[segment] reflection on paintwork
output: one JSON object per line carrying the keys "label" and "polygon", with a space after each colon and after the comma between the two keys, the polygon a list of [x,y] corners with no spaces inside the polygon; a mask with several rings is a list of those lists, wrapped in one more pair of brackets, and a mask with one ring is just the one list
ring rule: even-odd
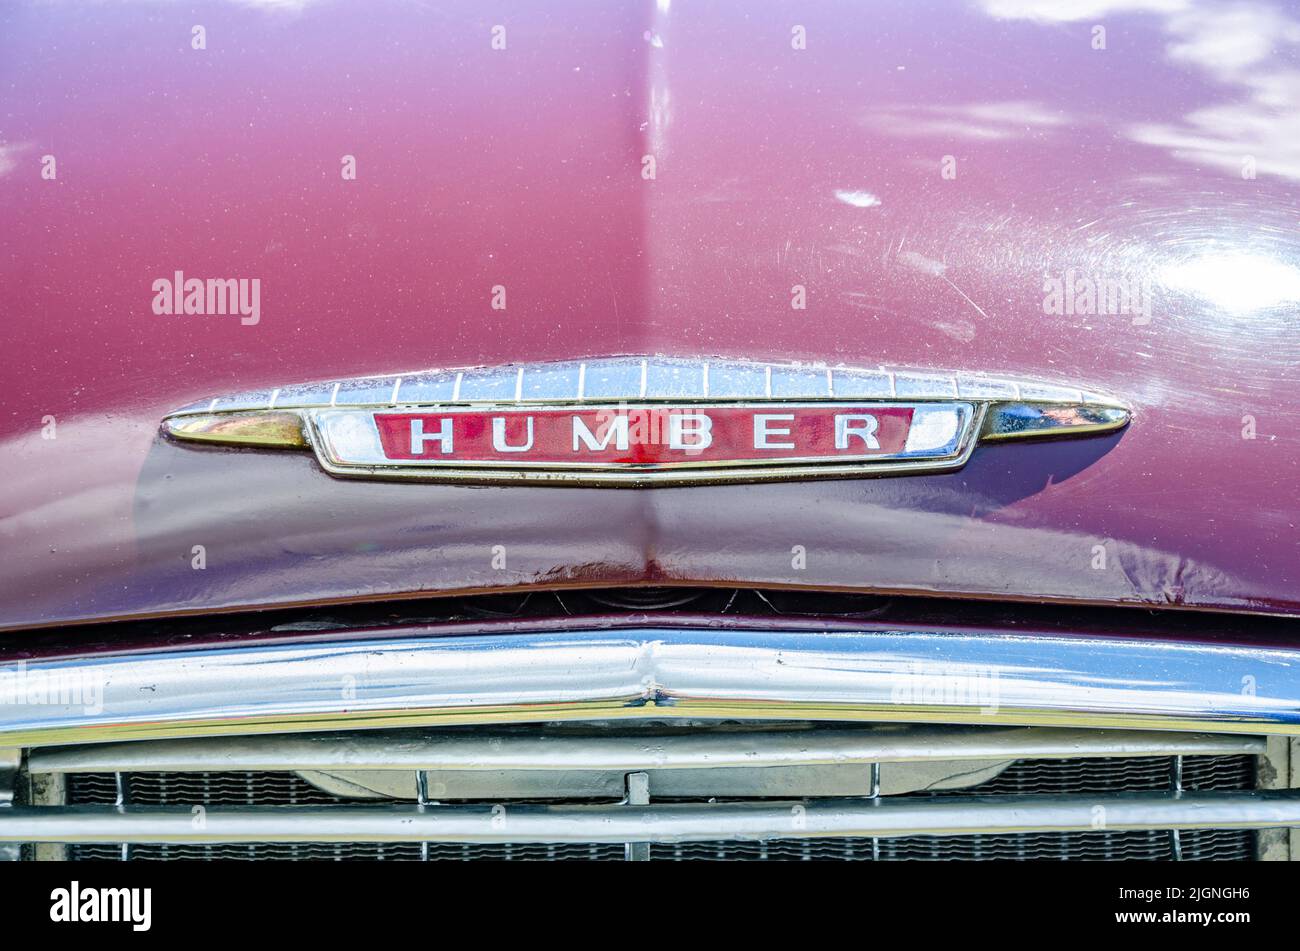
{"label": "reflection on paintwork", "polygon": [[835,192],[835,197],[842,202],[856,208],[871,208],[881,205],[881,200],[877,196],[869,192],[860,190],[846,190],[842,189]]}
{"label": "reflection on paintwork", "polygon": [[[0,279],[10,331],[0,355],[6,397],[0,423],[0,623],[6,625],[536,583],[700,582],[855,587],[922,593],[1300,612],[1295,486],[1300,483],[1300,342],[1292,274],[1300,265],[1295,11],[1282,2],[946,2],[825,0],[800,12],[808,49],[791,50],[788,27],[744,4],[611,4],[585,0],[526,5],[511,14],[509,51],[492,52],[480,3],[304,4],[288,16],[223,0],[192,5],[210,35],[201,68],[157,5],[20,2],[0,5],[7,170],[0,181]],[[291,380],[385,378],[409,368],[575,360],[592,353],[724,354],[866,366],[936,366],[1009,377],[1077,380],[1134,402],[1134,421],[1124,438],[982,447],[960,473],[912,480],[574,494],[445,486],[339,485],[304,455],[185,450],[154,438],[165,413],[216,393],[269,392]],[[235,261],[263,282],[263,317],[257,327],[150,314],[149,281],[163,269],[230,275]],[[1068,273],[1157,280],[1149,324],[1106,314],[1045,315],[1042,282]],[[48,147],[58,155],[59,181],[41,181],[36,156]],[[836,190],[869,191],[881,204],[865,210],[836,198]],[[490,572],[483,553],[506,540],[509,570]],[[358,154],[359,180],[338,180],[339,155]],[[801,573],[783,556],[797,540],[811,556]],[[507,282],[509,310],[491,310],[488,290]],[[190,569],[193,545],[208,545],[208,569]],[[1106,25],[1108,49],[1090,48],[1090,26]],[[57,440],[39,438],[44,415],[60,421]],[[643,156],[658,155],[656,180],[641,178]],[[1090,568],[1094,545],[1109,552],[1105,571]],[[155,102],[185,105],[160,124]],[[792,286],[806,288],[807,309],[792,309]]]}
{"label": "reflection on paintwork", "polygon": [[1160,26],[1164,54],[1170,62],[1198,71],[1220,86],[1212,100],[1198,105],[1176,121],[1140,121],[1129,124],[1126,133],[1134,141],[1167,150],[1173,158],[1238,174],[1247,166],[1254,172],[1300,179],[1300,79],[1295,69],[1300,57],[1300,21],[1285,3],[1251,2],[1227,4],[1217,0],[1108,0],[1082,3],[1051,0],[983,0],[984,9],[995,18],[1043,23],[1112,23],[1117,39],[1124,36],[1120,25],[1124,14],[1154,13]]}
{"label": "reflection on paintwork", "polygon": [[1266,308],[1300,304],[1300,269],[1271,257],[1253,254],[1229,252],[1221,255],[1206,254],[1161,268],[1160,279],[1167,286],[1196,295],[1210,302],[1218,309],[1234,315],[1244,315]]}

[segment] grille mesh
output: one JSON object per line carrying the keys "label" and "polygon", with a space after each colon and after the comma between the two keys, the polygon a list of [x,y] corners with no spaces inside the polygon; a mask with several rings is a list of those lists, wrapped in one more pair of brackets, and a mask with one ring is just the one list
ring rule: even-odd
{"label": "grille mesh", "polygon": [[[248,861],[259,860],[354,861],[421,861],[421,846],[417,843],[249,843],[236,845],[133,845],[129,851],[129,859],[149,861],[200,860]],[[496,845],[429,843],[428,855],[430,861],[527,861],[618,860],[624,858],[624,847],[619,844],[532,844]],[[72,848],[70,858],[121,860],[120,847],[108,845],[83,845]]]}
{"label": "grille mesh", "polygon": [[[1148,861],[1173,860],[1172,840],[1167,830],[1117,833],[1100,832],[999,835],[908,837],[879,840],[879,860],[985,860],[1028,861],[1037,860]],[[651,858],[662,860],[827,860],[868,861],[873,859],[872,839],[779,839],[761,843],[718,842],[651,846]],[[1180,833],[1184,859],[1217,860],[1251,860],[1255,855],[1252,835],[1241,831],[1199,830]]]}
{"label": "grille mesh", "polygon": [[[652,860],[943,860],[1173,860],[1173,840],[1168,831],[1090,832],[911,837],[872,839],[775,839],[764,842],[708,842],[650,846]],[[1169,788],[1173,762],[1168,756],[1017,761],[996,777],[966,790],[909,794],[913,796],[960,795],[1104,794],[1125,791],[1161,791]],[[127,801],[139,805],[319,805],[353,801],[322,792],[293,773],[136,773],[123,775]],[[357,860],[420,860],[421,844],[252,843],[235,845],[132,845],[128,856],[134,860],[214,859]],[[497,845],[428,843],[429,860],[619,860],[625,855],[622,844]],[[1183,785],[1188,790],[1240,790],[1254,788],[1255,760],[1250,756],[1190,756],[1183,759]],[[1248,830],[1193,830],[1180,833],[1183,859],[1246,860],[1255,857],[1255,832]],[[112,804],[116,797],[116,780],[112,774],[69,774],[68,803]],[[69,848],[69,858],[119,860],[122,854],[117,845],[77,845]]]}

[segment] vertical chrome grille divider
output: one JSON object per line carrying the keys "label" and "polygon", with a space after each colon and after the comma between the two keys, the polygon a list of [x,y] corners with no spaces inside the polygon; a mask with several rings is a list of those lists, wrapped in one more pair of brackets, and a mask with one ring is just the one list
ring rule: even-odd
{"label": "vertical chrome grille divider", "polygon": [[[114,772],[115,788],[115,805],[118,809],[122,809],[127,803],[127,792],[123,772]],[[129,860],[130,854],[130,844],[126,842],[122,842],[120,848],[120,860],[125,861]]]}
{"label": "vertical chrome grille divider", "polygon": [[[626,774],[624,804],[628,806],[650,805],[649,781],[649,775],[643,771]],[[625,861],[650,861],[650,842],[627,842],[625,846]]]}
{"label": "vertical chrome grille divider", "polygon": [[[881,781],[880,762],[872,762],[870,769],[870,797],[873,802],[878,801],[880,797]],[[871,842],[872,861],[880,861],[879,837],[872,835]]]}
{"label": "vertical chrome grille divider", "polygon": [[[1175,755],[1172,760],[1171,769],[1171,789],[1175,795],[1181,795],[1183,791],[1183,755]],[[1183,859],[1180,833],[1179,829],[1171,829],[1172,859],[1179,862]]]}
{"label": "vertical chrome grille divider", "polygon": [[[22,764],[22,750],[15,748],[0,748],[0,810],[13,806],[18,789],[19,771]],[[22,858],[23,846],[20,842],[0,845],[0,862],[17,861]]]}
{"label": "vertical chrome grille divider", "polygon": [[[429,803],[428,796],[427,770],[416,770],[416,781],[417,803],[422,812]],[[427,862],[429,858],[429,845],[428,840],[421,840],[421,860]]]}

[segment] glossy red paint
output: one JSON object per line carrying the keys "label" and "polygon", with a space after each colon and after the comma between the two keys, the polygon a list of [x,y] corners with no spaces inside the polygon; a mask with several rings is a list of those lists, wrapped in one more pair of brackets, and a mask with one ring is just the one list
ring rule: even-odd
{"label": "glossy red paint", "polygon": [[[0,626],[532,585],[666,582],[791,585],[973,596],[1300,613],[1300,336],[1300,236],[1296,15],[1281,3],[1107,6],[1105,49],[1095,49],[1094,22],[1056,2],[892,0],[871,5],[838,0],[789,14],[738,3],[506,3],[489,16],[480,4],[339,3],[55,4],[23,0],[0,9],[0,301],[9,331],[0,353]],[[243,389],[407,369],[652,352],[928,367],[1058,379],[1118,395],[1136,411],[1125,434],[1069,442],[980,447],[959,473],[894,479],[631,491],[341,483],[304,455],[183,448],[159,440],[157,421],[178,405]],[[260,280],[260,317],[154,315],[152,283],[179,270],[188,276]],[[1050,306],[1054,286],[1078,287],[1121,280],[1145,306],[1124,315]],[[507,49],[491,48],[493,24],[507,25]],[[193,25],[205,26],[206,50],[191,49]]]}
{"label": "glossy red paint", "polygon": [[544,463],[653,466],[803,459],[850,460],[903,452],[913,415],[912,408],[860,406],[740,407],[699,404],[672,406],[487,412],[475,411],[448,414],[374,413],[384,455],[389,459],[452,462],[487,462],[504,465]]}

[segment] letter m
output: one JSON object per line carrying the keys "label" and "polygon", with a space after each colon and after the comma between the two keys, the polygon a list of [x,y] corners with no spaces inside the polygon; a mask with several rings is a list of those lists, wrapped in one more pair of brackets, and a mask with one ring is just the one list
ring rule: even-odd
{"label": "letter m", "polygon": [[126,888],[104,888],[101,892],[102,897],[101,908],[101,921],[114,922],[129,920],[130,914],[134,907],[133,894]]}
{"label": "letter m", "polygon": [[607,449],[612,439],[617,449],[621,451],[627,450],[629,446],[629,421],[627,415],[617,415],[605,421],[598,427],[598,431],[603,431],[603,438],[599,439],[588,428],[581,418],[575,415],[573,419],[573,452],[580,452],[580,443],[585,444],[586,448],[591,451]]}
{"label": "letter m", "polygon": [[225,315],[234,313],[233,305],[238,299],[239,282],[235,279],[208,279],[206,283],[206,312],[210,315]]}

